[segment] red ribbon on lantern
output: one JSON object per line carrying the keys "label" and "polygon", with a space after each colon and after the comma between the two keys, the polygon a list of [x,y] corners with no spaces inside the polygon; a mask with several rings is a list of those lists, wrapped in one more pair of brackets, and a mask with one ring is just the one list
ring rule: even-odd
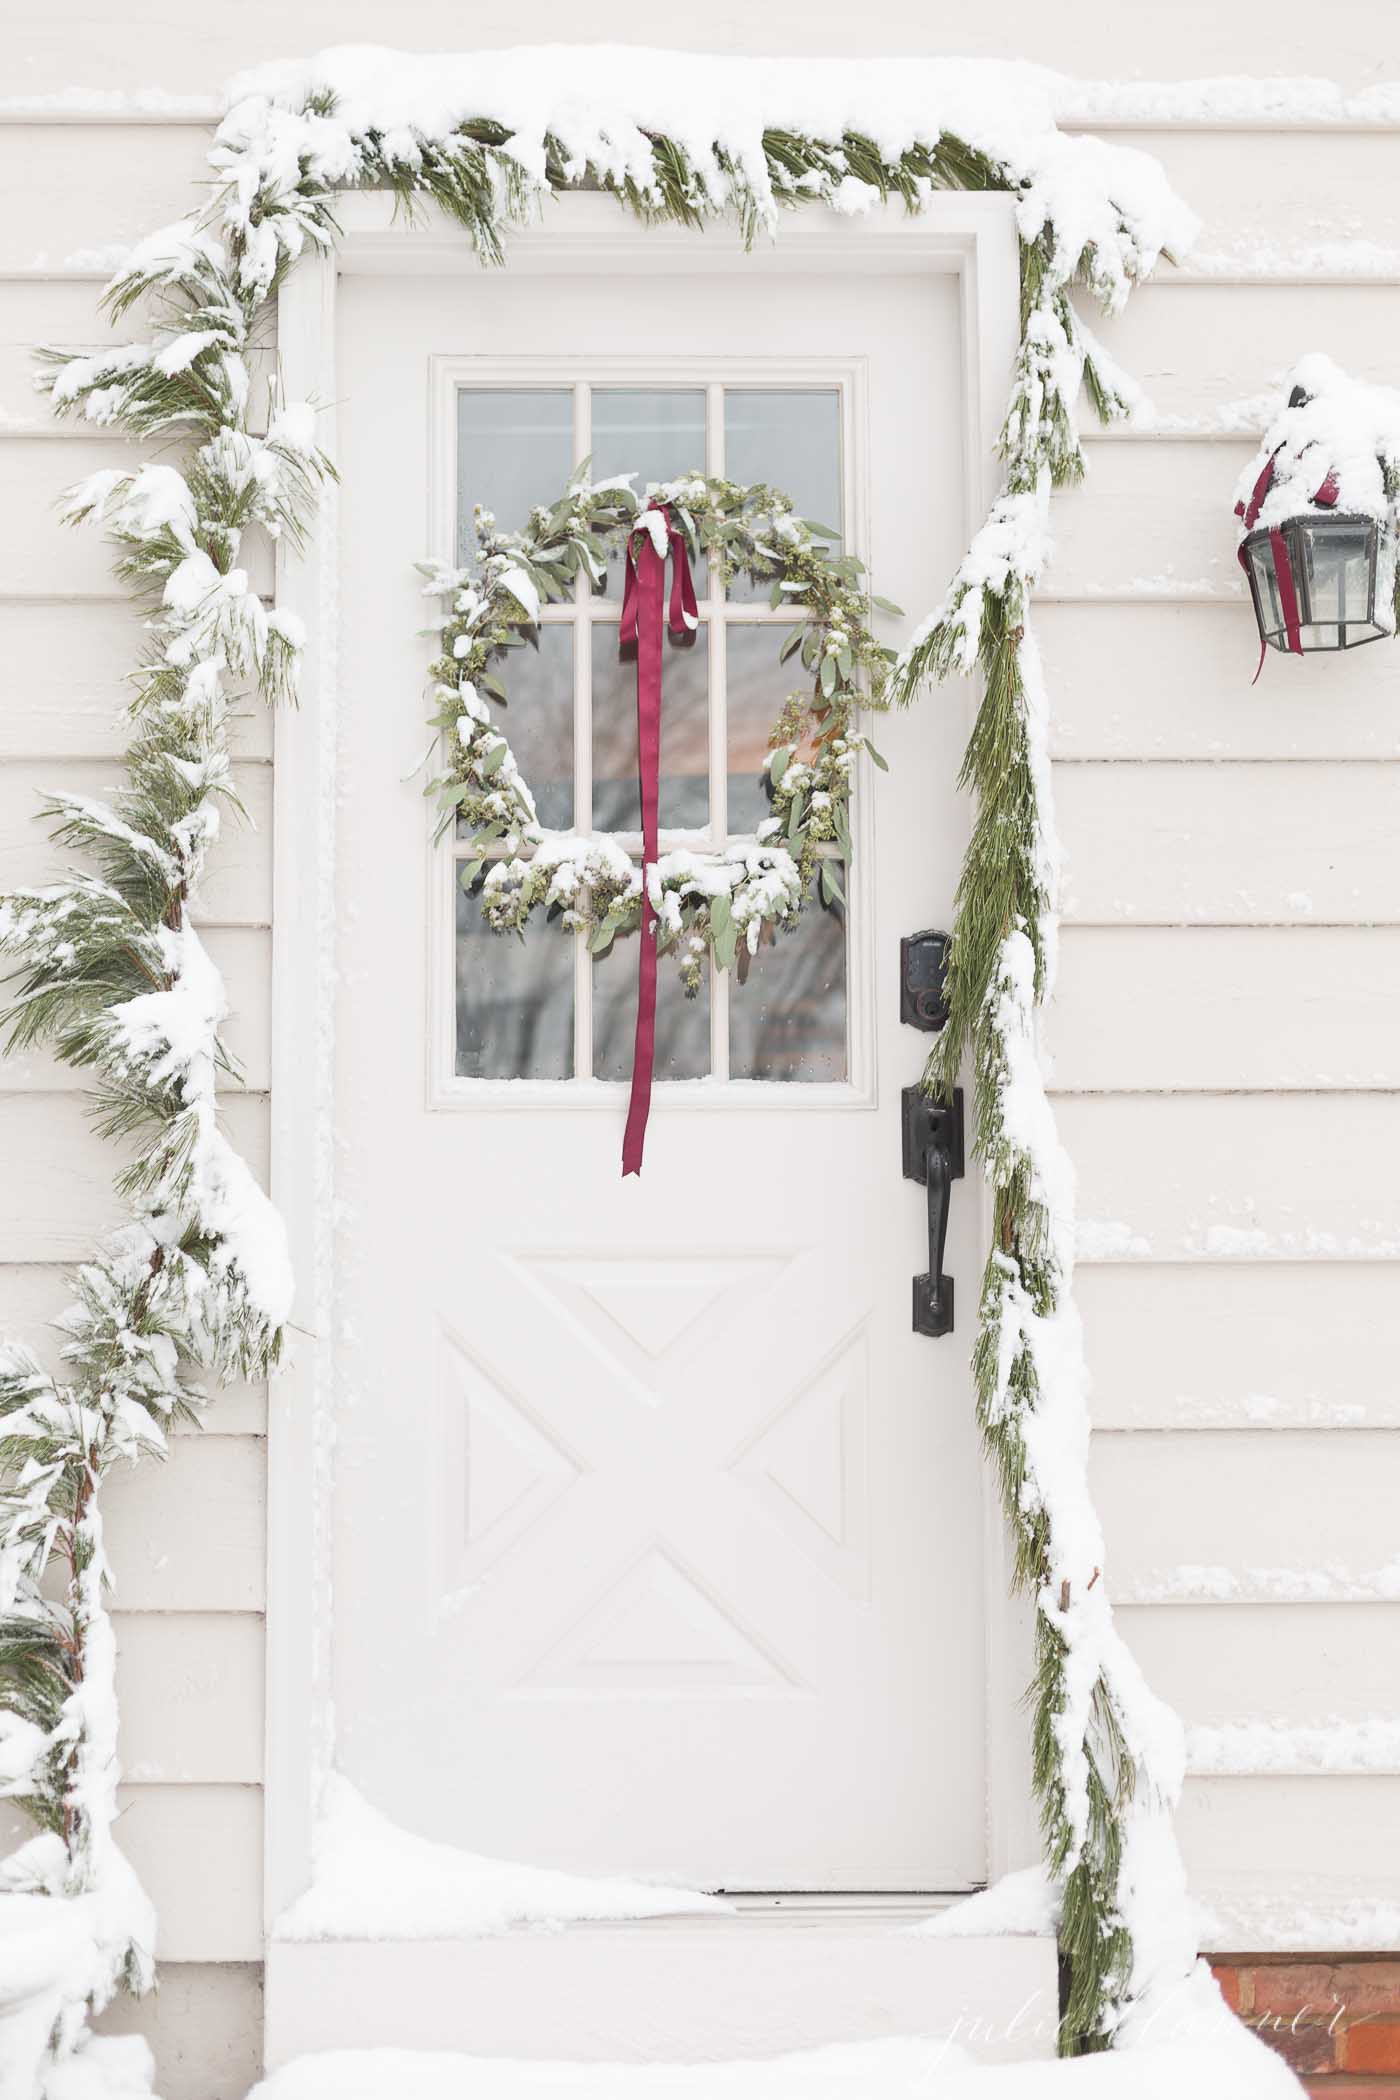
{"label": "red ribbon on lantern", "polygon": [[653,515],[662,521],[673,570],[666,624],[676,636],[696,632],[698,612],[685,537],[665,503],[648,505],[628,543],[619,644],[637,643],[637,720],[643,847],[638,1004],[630,1098],[623,1145],[622,1175],[640,1174],[654,1071],[657,958],[656,914],[651,895],[651,873],[658,856],[659,753],[662,683],[662,630],[666,558],[645,519]]}
{"label": "red ribbon on lantern", "polygon": [[[1287,542],[1281,529],[1274,527],[1268,530],[1288,651],[1302,655],[1298,596]],[[1237,502],[1234,513],[1242,519],[1246,536],[1252,531],[1275,478],[1276,451],[1266,461],[1257,479],[1248,503]],[[1334,508],[1338,500],[1339,490],[1335,472],[1330,469],[1311,501],[1322,508]],[[1261,639],[1259,663],[1252,683],[1257,683],[1266,655],[1267,643]],[[1248,562],[1242,542],[1237,552],[1240,565],[1248,571]]]}

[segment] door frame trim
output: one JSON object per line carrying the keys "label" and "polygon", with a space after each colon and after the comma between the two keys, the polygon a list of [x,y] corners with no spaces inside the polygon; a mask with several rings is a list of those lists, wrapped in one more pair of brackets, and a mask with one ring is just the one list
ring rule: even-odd
{"label": "door frame trim", "polygon": [[[286,1223],[298,1282],[286,1370],[271,1382],[268,1415],[264,1906],[265,1934],[310,1880],[314,1799],[333,1754],[331,1520],[334,1419],[335,1220],[334,1051],[338,637],[337,491],[329,484],[306,549],[278,542],[277,606],[300,617],[307,635],[299,707],[283,709],[274,725],[271,1194]],[[938,193],[918,218],[893,205],[857,220],[812,205],[785,218],[779,241],[754,260],[765,272],[952,273],[960,281],[966,539],[980,527],[1001,486],[996,450],[1019,342],[1019,255],[1013,195]],[[481,266],[460,226],[433,211],[406,222],[387,193],[348,193],[337,207],[343,235],[335,249],[305,255],[278,291],[278,354],[284,398],[317,404],[319,444],[333,464],[337,456],[336,304],[341,275],[475,275]],[[1010,1550],[990,1468],[982,1468],[986,1599],[986,1819],[990,1876],[1038,1857],[1022,1692],[1031,1675],[1030,1617],[1009,1599]],[[554,201],[545,222],[510,231],[506,244],[510,269],[527,273],[732,273],[744,250],[736,227],[642,226],[608,197],[573,194]],[[983,1246],[991,1228],[986,1187],[979,1194]]]}

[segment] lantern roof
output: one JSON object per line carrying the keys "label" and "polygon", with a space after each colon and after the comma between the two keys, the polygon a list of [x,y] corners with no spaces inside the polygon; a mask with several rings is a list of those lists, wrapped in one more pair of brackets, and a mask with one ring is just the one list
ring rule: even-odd
{"label": "lantern roof", "polygon": [[1302,357],[1287,377],[1288,401],[1268,427],[1258,452],[1239,480],[1236,491],[1241,540],[1250,531],[1269,528],[1314,510],[1393,522],[1400,488],[1400,390],[1358,381],[1326,355],[1315,353]]}

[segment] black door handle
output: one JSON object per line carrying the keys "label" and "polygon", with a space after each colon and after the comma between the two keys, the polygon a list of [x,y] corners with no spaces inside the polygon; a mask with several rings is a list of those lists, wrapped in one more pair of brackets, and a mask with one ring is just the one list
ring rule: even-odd
{"label": "black door handle", "polygon": [[935,1103],[917,1085],[902,1090],[903,1174],[907,1178],[926,1184],[929,1271],[913,1278],[913,1327],[915,1332],[937,1338],[952,1332],[954,1323],[954,1282],[943,1270],[953,1179],[964,1175],[963,1100],[961,1089],[955,1089],[951,1103]]}

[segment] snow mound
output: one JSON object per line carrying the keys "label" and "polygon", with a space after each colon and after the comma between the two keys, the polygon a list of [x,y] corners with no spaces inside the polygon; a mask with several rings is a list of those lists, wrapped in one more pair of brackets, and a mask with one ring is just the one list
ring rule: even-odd
{"label": "snow mound", "polygon": [[649,2100],[669,2094],[680,2100],[1184,2100],[1287,2100],[1303,2091],[1284,2063],[1240,2027],[1237,2045],[1183,2044],[1085,2058],[995,2066],[975,2066],[960,2050],[937,2041],[904,2038],[832,2047],[764,2061],[685,2065],[593,2065],[473,2058],[461,2055],[394,2050],[325,2052],[295,2060],[256,2088],[249,2100],[433,2100],[529,2100],[545,2094],[582,2100]]}
{"label": "snow mound", "polygon": [[1053,1936],[1058,1926],[1059,1896],[1044,1866],[1037,1866],[1006,1874],[988,1888],[910,1928],[918,1936],[936,1938],[999,1936]]}
{"label": "snow mound", "polygon": [[554,1927],[576,1922],[729,1913],[733,1906],[714,1895],[623,1879],[594,1878],[483,1856],[404,1831],[369,1804],[341,1774],[329,1776],[313,1841],[312,1884],[280,1918],[274,1932],[282,1940],[441,1939],[498,1936],[518,1927]]}

